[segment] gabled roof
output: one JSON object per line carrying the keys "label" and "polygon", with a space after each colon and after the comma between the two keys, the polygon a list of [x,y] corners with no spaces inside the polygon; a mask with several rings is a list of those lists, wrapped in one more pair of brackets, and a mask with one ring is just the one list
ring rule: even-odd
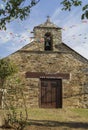
{"label": "gabled roof", "polygon": [[46,22],[44,22],[44,23],[34,27],[34,28],[38,27],[39,28],[55,28],[62,29],[56,25],[52,22],[50,21],[50,17],[48,15]]}

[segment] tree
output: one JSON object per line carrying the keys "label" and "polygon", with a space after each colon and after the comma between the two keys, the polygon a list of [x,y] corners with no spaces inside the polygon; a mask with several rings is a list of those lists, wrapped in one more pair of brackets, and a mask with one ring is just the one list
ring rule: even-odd
{"label": "tree", "polygon": [[[19,19],[23,20],[30,14],[31,8],[37,4],[40,0],[1,0],[3,4],[1,4],[0,13],[0,29],[6,29],[6,23],[8,23],[15,19],[19,18]],[[82,9],[83,13],[81,18],[83,19],[86,18],[88,19],[88,5],[87,3],[84,7],[82,4],[82,0],[62,0],[61,4],[63,5],[62,11],[63,10],[69,10],[69,11],[71,10],[73,6],[78,7],[78,6],[82,6]],[[58,1],[59,3],[59,0]]]}

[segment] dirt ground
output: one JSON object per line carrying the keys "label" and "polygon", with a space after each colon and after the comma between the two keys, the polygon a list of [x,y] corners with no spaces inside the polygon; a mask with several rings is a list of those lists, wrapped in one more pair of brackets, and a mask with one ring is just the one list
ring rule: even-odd
{"label": "dirt ground", "polygon": [[26,129],[23,130],[88,130],[88,123],[76,122],[66,122],[52,121],[33,121],[30,123],[32,124],[24,128]]}

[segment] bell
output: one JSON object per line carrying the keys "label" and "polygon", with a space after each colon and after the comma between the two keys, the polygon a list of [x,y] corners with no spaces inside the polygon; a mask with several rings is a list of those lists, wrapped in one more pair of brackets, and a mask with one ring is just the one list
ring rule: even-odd
{"label": "bell", "polygon": [[50,46],[48,41],[47,43],[46,41],[46,46]]}

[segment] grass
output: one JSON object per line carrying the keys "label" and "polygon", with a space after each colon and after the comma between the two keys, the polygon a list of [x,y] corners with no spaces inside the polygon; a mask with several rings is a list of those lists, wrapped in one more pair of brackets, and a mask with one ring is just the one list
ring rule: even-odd
{"label": "grass", "polygon": [[[66,121],[75,121],[88,122],[88,109],[73,108],[59,109],[47,109],[33,108],[28,108],[28,115],[29,119],[34,120],[49,120],[53,121],[51,120],[57,121],[61,121],[59,122]],[[22,109],[17,109],[18,114],[19,114],[21,110],[23,113],[23,115],[25,115],[25,111]]]}
{"label": "grass", "polygon": [[56,110],[58,109],[30,109],[28,110],[29,116],[29,118],[33,119],[44,120],[53,120],[57,121],[58,120],[62,120],[63,121],[64,120],[64,116],[60,116],[63,115],[61,113],[61,109]]}
{"label": "grass", "polygon": [[85,118],[88,122],[88,109],[84,109],[80,108],[81,109],[72,109],[72,111],[76,114],[78,114],[81,118]]}
{"label": "grass", "polygon": [[66,119],[70,119],[68,118],[72,116],[73,118],[76,117],[80,119],[80,117],[82,121],[82,118],[85,118],[85,121],[88,121],[88,109],[80,109],[76,108],[78,109],[30,109],[28,110],[29,118],[36,119],[41,119],[39,120],[43,119],[47,120],[46,119],[50,120],[48,119],[53,120],[61,120],[59,121],[63,120],[62,121]]}
{"label": "grass", "polygon": [[[81,120],[86,119],[84,120],[88,122],[88,109],[76,108],[69,108],[63,109],[65,108],[61,109],[45,109],[41,108],[43,109],[39,108],[28,108],[27,111],[28,109],[28,113],[29,119],[42,120],[42,119],[47,120],[53,120],[58,121],[58,120],[62,121],[66,119],[66,120],[70,120],[68,119],[71,118],[71,117],[76,120],[76,117],[78,122],[78,117],[80,121]],[[19,115],[21,111],[23,114],[23,116],[25,116],[25,112],[24,109],[16,109],[16,111],[18,114]]]}
{"label": "grass", "polygon": [[80,120],[81,118],[83,122],[83,120],[88,122],[88,109],[78,108],[80,109],[71,109],[73,113],[77,114],[78,116],[79,114]]}

